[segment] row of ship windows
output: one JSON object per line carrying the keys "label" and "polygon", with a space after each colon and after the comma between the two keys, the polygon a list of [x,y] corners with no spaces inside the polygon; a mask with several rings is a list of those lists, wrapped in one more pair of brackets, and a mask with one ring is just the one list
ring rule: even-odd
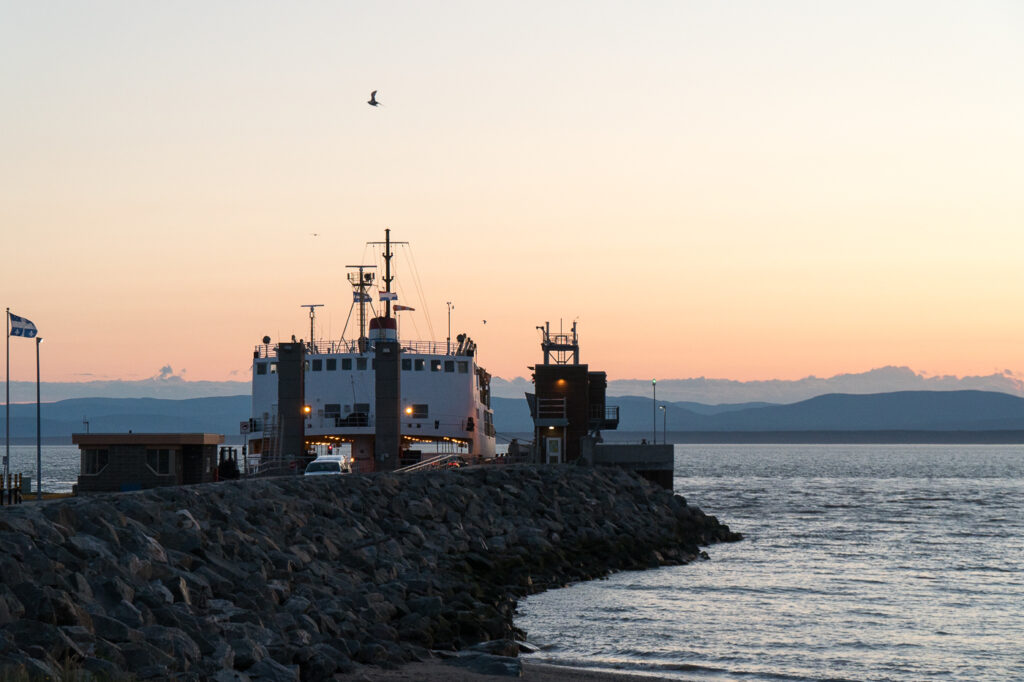
{"label": "row of ship windows", "polygon": [[[344,404],[344,411],[341,404],[325,404],[321,412],[321,416],[325,418],[334,418],[338,419],[345,415],[346,417],[350,415],[363,415],[365,416],[369,414],[369,403],[356,403],[353,405]],[[429,418],[429,404],[411,404],[404,409],[404,416],[416,419],[425,419]]]}
{"label": "row of ship windows", "polygon": [[[469,361],[431,360],[429,364],[431,372],[440,372],[465,374],[469,372]],[[328,358],[326,359],[313,359],[306,362],[307,371],[338,371],[338,358]],[[425,371],[427,364],[426,359],[403,358],[401,362],[403,371]],[[277,370],[277,362],[257,362],[256,367],[256,375],[276,374]],[[355,370],[364,372],[368,367],[367,357],[355,358]],[[353,358],[341,358],[341,371],[351,371],[353,367]],[[375,370],[375,360],[371,366]]]}

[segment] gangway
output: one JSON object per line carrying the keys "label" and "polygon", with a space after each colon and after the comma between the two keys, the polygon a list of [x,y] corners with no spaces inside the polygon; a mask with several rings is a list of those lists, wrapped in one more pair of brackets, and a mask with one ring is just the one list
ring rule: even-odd
{"label": "gangway", "polygon": [[405,473],[430,468],[435,468],[450,463],[455,462],[461,464],[459,461],[461,458],[459,454],[455,453],[448,453],[439,455],[416,463],[402,468],[396,469],[396,473]]}

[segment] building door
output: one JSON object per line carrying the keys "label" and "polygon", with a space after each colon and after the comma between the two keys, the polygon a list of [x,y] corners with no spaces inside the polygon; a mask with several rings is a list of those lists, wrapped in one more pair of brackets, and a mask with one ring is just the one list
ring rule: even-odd
{"label": "building door", "polygon": [[546,448],[547,464],[557,464],[562,462],[562,439],[559,437],[546,437]]}

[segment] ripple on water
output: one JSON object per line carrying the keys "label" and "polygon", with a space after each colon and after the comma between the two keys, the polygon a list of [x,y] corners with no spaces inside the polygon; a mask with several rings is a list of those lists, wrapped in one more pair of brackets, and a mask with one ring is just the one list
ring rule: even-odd
{"label": "ripple on water", "polygon": [[529,597],[521,602],[518,623],[533,639],[560,643],[543,654],[585,666],[606,664],[690,679],[729,680],[985,680],[1024,679],[1024,665],[1017,645],[1024,635],[1024,594],[1019,568],[1024,562],[1024,446],[677,446],[677,492],[745,535],[744,542],[710,548],[711,562],[626,574]]}

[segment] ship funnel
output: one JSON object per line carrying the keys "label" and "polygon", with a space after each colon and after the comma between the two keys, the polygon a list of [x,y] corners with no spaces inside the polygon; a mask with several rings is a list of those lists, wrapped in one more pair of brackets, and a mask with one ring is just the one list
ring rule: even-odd
{"label": "ship funnel", "polygon": [[369,337],[370,341],[385,340],[397,341],[397,322],[396,318],[376,317],[369,321]]}

